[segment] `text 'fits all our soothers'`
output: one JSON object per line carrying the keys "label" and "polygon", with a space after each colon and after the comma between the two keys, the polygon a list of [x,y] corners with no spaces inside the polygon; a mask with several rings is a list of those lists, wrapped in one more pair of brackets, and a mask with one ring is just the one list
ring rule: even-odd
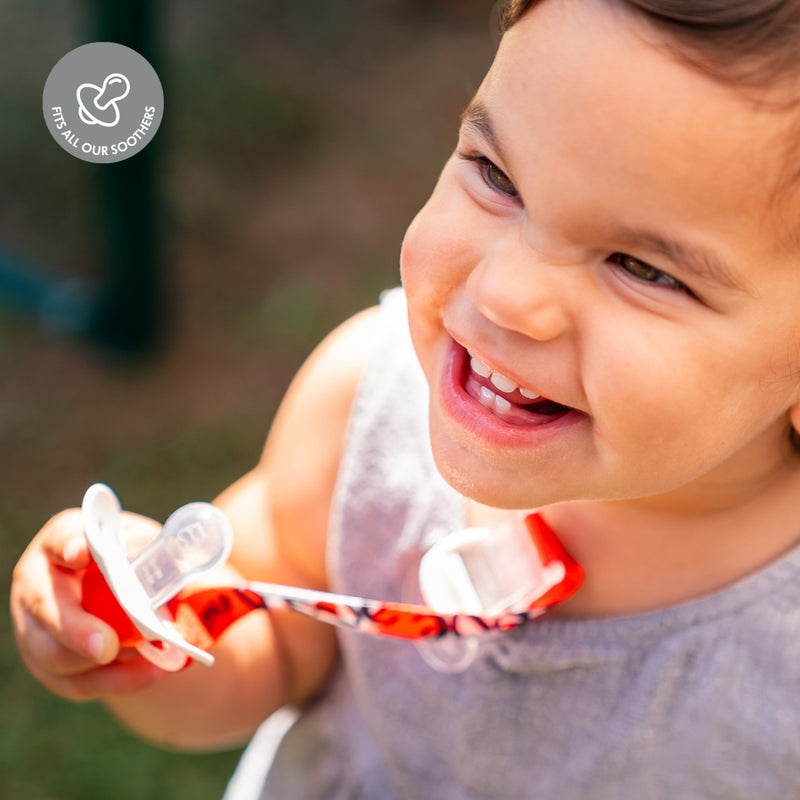
{"label": "text 'fits all our soothers'", "polygon": [[85,494],[82,506],[84,527],[94,562],[83,575],[82,604],[85,610],[105,620],[116,630],[122,646],[136,647],[142,655],[167,671],[182,670],[190,657],[210,667],[214,660],[208,651],[229,625],[255,609],[284,609],[303,613],[327,623],[373,635],[417,641],[455,637],[472,637],[516,629],[574,594],[583,583],[584,572],[539,515],[529,514],[522,525],[500,529],[468,528],[445,535],[422,557],[419,573],[420,589],[427,606],[369,599],[261,582],[248,582],[241,585],[192,589],[187,587],[208,571],[224,563],[230,554],[233,534],[229,521],[219,509],[209,503],[191,503],[178,509],[168,518],[159,534],[129,559],[124,541],[120,502],[108,485],[94,484]]}

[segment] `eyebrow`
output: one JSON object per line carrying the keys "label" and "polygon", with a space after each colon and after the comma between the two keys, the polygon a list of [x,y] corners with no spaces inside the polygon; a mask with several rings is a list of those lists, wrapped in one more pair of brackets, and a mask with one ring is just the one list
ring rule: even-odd
{"label": "eyebrow", "polygon": [[486,106],[478,98],[473,98],[461,115],[461,128],[469,128],[481,138],[485,140],[501,158],[504,162],[503,149]]}
{"label": "eyebrow", "polygon": [[[641,248],[661,255],[702,281],[716,284],[740,292],[748,292],[747,286],[724,261],[705,248],[689,244],[651,231],[622,228],[616,231],[615,239],[624,241],[633,249]],[[503,149],[487,107],[475,97],[468,105],[461,116],[461,127],[470,129],[481,138],[486,141],[504,162]]]}
{"label": "eyebrow", "polygon": [[714,283],[742,293],[749,293],[748,287],[724,261],[707,249],[699,246],[682,242],[654,232],[623,228],[615,232],[615,240],[624,241],[635,250],[641,248],[661,255],[680,267],[686,272],[707,283]]}

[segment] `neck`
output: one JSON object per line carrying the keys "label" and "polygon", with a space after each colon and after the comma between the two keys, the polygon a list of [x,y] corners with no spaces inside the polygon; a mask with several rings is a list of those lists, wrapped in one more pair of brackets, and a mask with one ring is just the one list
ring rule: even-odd
{"label": "neck", "polygon": [[587,579],[580,592],[556,611],[562,615],[603,616],[644,612],[683,602],[720,589],[764,567],[800,542],[800,468],[791,468],[758,491],[730,493],[725,504],[719,491],[713,503],[706,494],[703,502],[673,502],[666,496],[653,501],[591,501],[569,502],[549,507],[542,512],[573,556],[585,567]]}

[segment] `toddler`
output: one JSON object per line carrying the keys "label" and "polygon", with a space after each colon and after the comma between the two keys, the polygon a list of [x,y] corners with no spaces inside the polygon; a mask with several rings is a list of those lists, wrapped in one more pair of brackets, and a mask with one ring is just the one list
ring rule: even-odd
{"label": "toddler", "polygon": [[[79,512],[66,510],[45,524],[17,565],[12,591],[12,614],[20,652],[31,672],[49,689],[71,700],[100,699],[131,729],[163,745],[194,749],[226,747],[255,736],[228,791],[228,798],[368,798],[372,800],[484,798],[800,798],[800,347],[800,152],[800,2],[796,0],[539,0],[511,0],[495,62],[462,117],[457,145],[429,200],[408,229],[401,255],[402,286],[331,334],[301,369],[278,413],[259,465],[216,499],[233,523],[236,543],[224,580],[255,579],[408,602],[419,601],[418,565],[424,551],[447,531],[474,524],[495,527],[536,508],[586,571],[584,587],[541,619],[493,636],[417,644],[336,630],[294,612],[253,612],[228,630],[214,649],[216,663],[167,674],[119,644],[114,630],[79,606],[79,576],[90,561]],[[131,533],[146,537],[155,523],[126,514]]]}

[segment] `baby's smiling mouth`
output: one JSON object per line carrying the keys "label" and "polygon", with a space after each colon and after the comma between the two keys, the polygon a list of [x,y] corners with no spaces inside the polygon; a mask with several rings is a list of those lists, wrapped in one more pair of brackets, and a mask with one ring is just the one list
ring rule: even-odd
{"label": "baby's smiling mouth", "polygon": [[465,365],[464,388],[469,395],[504,421],[515,425],[528,425],[541,423],[541,416],[551,418],[567,414],[574,409],[543,397],[532,391],[516,384],[513,380],[498,372],[494,371],[482,361],[467,350],[468,357]]}

